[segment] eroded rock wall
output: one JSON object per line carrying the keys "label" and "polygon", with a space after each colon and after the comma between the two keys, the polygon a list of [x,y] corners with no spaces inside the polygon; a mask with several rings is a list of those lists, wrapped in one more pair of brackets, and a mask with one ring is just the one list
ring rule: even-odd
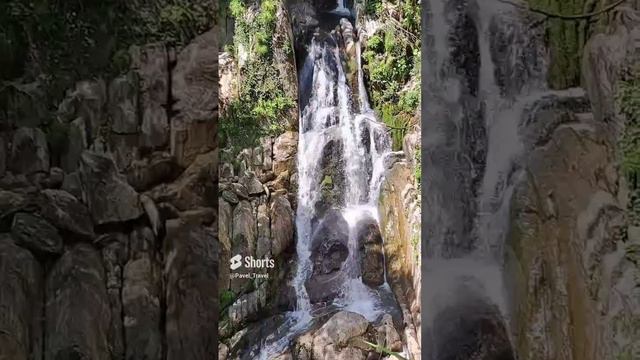
{"label": "eroded rock wall", "polygon": [[[111,79],[101,78],[79,81],[60,103],[49,121],[24,122],[22,118],[11,119],[0,128],[0,164],[0,299],[3,309],[0,319],[0,359],[211,359],[217,357],[217,282],[218,258],[216,245],[218,152],[217,147],[217,30],[211,29],[180,49],[162,42],[132,47],[130,51],[131,67],[121,75]],[[9,113],[16,116],[24,112],[14,111]]]}

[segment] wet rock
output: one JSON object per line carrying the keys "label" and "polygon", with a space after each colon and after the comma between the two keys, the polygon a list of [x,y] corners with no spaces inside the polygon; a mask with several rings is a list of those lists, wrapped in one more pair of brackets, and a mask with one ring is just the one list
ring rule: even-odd
{"label": "wet rock", "polygon": [[38,262],[29,251],[14,244],[13,239],[6,234],[0,234],[0,306],[3,310],[0,314],[0,358],[18,360],[38,359],[42,358],[42,331],[41,327],[42,307],[42,271]]}
{"label": "wet rock", "polygon": [[356,236],[358,241],[358,245],[360,249],[360,265],[363,284],[373,287],[381,286],[384,282],[384,267],[383,240],[377,222],[372,218],[368,218],[360,221],[356,226]]}
{"label": "wet rock", "polygon": [[96,224],[100,224],[122,222],[135,219],[141,216],[143,212],[136,192],[124,179],[118,172],[112,159],[106,156],[91,152],[86,151],[82,154],[79,174],[83,184],[83,188],[92,217]]}
{"label": "wet rock", "polygon": [[109,87],[109,93],[108,114],[111,120],[111,130],[118,134],[134,134],[138,132],[138,119],[137,115],[138,99],[137,78],[133,72],[128,74],[119,76],[112,81]]}
{"label": "wet rock", "polygon": [[381,322],[376,328],[376,336],[377,344],[383,346],[392,351],[401,352],[403,348],[402,340],[395,327],[394,326],[392,318],[390,314],[385,314],[382,318]]}
{"label": "wet rock", "polygon": [[20,128],[14,132],[10,153],[9,168],[12,172],[20,174],[29,174],[37,172],[48,172],[50,164],[49,153],[46,135],[39,128]]}
{"label": "wet rock", "polygon": [[289,247],[294,241],[295,222],[294,213],[286,196],[284,195],[273,194],[271,200],[270,212],[271,224],[270,234],[272,239],[271,246],[271,253],[274,258],[279,255]]}
{"label": "wet rock", "polygon": [[258,315],[267,305],[267,290],[266,283],[264,283],[252,292],[241,296],[230,306],[228,310],[229,318],[231,321],[232,326],[236,327],[249,321],[256,320]]}
{"label": "wet rock", "polygon": [[148,148],[157,148],[167,145],[169,138],[169,126],[167,113],[165,107],[169,98],[169,79],[168,52],[166,46],[162,43],[154,43],[139,47],[135,46],[130,49],[132,67],[139,80],[139,94],[140,110],[142,114],[142,121],[140,125],[141,137],[141,145]]}
{"label": "wet rock", "polygon": [[105,275],[99,253],[90,245],[83,243],[78,243],[67,251],[56,263],[51,270],[46,282],[46,327],[45,360],[68,359],[84,359],[107,360],[111,359],[109,348],[108,333],[111,316],[109,302],[105,285]]}
{"label": "wet rock", "polygon": [[217,150],[197,156],[191,165],[171,184],[162,184],[154,188],[147,193],[158,203],[163,202],[168,202],[175,206],[179,210],[184,211],[199,207],[213,207],[213,203],[217,195],[217,190],[213,183],[214,176],[217,172],[218,156]]}
{"label": "wet rock", "polygon": [[284,171],[289,171],[290,174],[296,169],[296,158],[298,142],[298,132],[287,131],[275,139],[273,146],[273,171],[277,176]]}
{"label": "wet rock", "polygon": [[348,243],[349,231],[348,224],[339,211],[330,209],[317,227],[313,232],[311,246],[311,259],[313,263],[313,269],[312,274],[305,284],[311,302],[314,303],[331,300],[338,294],[345,279],[345,274],[340,271],[342,265],[349,255]]}
{"label": "wet rock", "polygon": [[127,171],[127,182],[137,191],[144,191],[165,182],[170,182],[176,179],[180,174],[182,170],[177,164],[174,158],[167,154],[163,153],[154,153],[150,159],[146,158],[142,160],[134,161],[131,166]]}
{"label": "wet rock", "polygon": [[11,232],[13,237],[18,245],[28,248],[37,254],[61,254],[63,249],[63,241],[56,228],[39,216],[25,213],[19,213],[14,216]]}
{"label": "wet rock", "polygon": [[323,149],[320,167],[322,176],[321,185],[321,198],[316,205],[316,211],[321,215],[328,207],[338,207],[344,205],[346,186],[345,170],[344,145],[342,140],[331,140],[325,144]]}
{"label": "wet rock", "polygon": [[172,224],[167,226],[167,235],[165,239],[164,252],[172,260],[165,265],[166,289],[166,323],[165,327],[167,360],[180,360],[184,359],[205,360],[215,358],[218,350],[217,331],[217,278],[215,269],[218,269],[218,256],[214,242],[215,234],[212,229],[199,226],[181,224],[171,220]]}
{"label": "wet rock", "polygon": [[515,360],[502,316],[496,306],[491,306],[476,296],[466,293],[458,293],[451,299],[453,303],[438,313],[434,321],[435,337],[430,350],[433,359],[451,360],[456,359],[491,360],[495,359],[506,360]]}
{"label": "wet rock", "polygon": [[297,338],[294,352],[295,356],[294,358],[314,360],[365,360],[367,352],[363,350],[356,345],[358,339],[362,339],[369,327],[369,323],[362,315],[346,311],[340,311],[329,318],[319,329],[311,331]]}
{"label": "wet rock", "polygon": [[66,230],[86,238],[92,239],[94,235],[93,223],[86,206],[77,200],[73,195],[61,190],[48,189],[41,192],[42,196],[40,202],[40,215],[58,228]]}

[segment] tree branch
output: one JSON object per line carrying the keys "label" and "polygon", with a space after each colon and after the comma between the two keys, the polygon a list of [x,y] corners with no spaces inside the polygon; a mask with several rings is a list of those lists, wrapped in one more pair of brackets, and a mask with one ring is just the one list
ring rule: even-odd
{"label": "tree branch", "polygon": [[567,15],[563,14],[555,13],[541,9],[539,9],[509,0],[498,0],[501,2],[513,5],[518,7],[525,8],[531,12],[543,15],[549,18],[553,18],[565,20],[577,20],[588,19],[602,14],[610,11],[627,1],[628,0],[619,0],[607,6],[602,9],[588,13],[572,15]]}

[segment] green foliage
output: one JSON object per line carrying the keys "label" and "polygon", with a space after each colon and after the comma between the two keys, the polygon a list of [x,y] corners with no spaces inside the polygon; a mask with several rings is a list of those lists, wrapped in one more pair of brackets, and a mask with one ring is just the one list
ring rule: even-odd
{"label": "green foliage", "polygon": [[235,296],[233,292],[230,290],[224,290],[220,293],[219,298],[220,296],[219,303],[219,308],[223,311],[227,309],[228,307],[232,305],[235,300]]}
{"label": "green foliage", "polygon": [[616,98],[619,109],[626,118],[625,129],[619,144],[622,155],[622,168],[627,177],[632,188],[638,188],[638,184],[640,173],[640,65],[636,68],[631,70],[627,77],[620,84]]}
{"label": "green foliage", "polygon": [[38,79],[51,97],[51,102],[57,102],[68,88],[80,79],[111,75],[124,71],[128,66],[127,50],[131,45],[162,41],[178,46],[184,45],[197,35],[212,27],[214,19],[214,11],[217,2],[213,0],[158,0],[150,2],[117,0],[78,0],[74,1],[42,0],[27,1],[17,0],[6,0],[0,13],[0,51],[3,55],[0,61],[0,80],[22,78],[26,83]]}
{"label": "green foliage", "polygon": [[[380,20],[385,25],[368,39],[362,56],[366,81],[369,89],[372,106],[378,113],[383,122],[391,129],[394,150],[399,150],[402,145],[402,140],[409,128],[417,119],[416,115],[420,101],[420,90],[419,86],[420,66],[420,6],[418,2],[413,0],[398,0],[394,2],[382,0],[375,2],[375,11],[366,12],[372,17]],[[374,3],[368,2],[364,5],[373,7]],[[406,85],[411,81],[411,86]]]}
{"label": "green foliage", "polygon": [[[262,0],[259,4],[259,11],[253,16],[247,16],[247,9],[250,4],[244,0],[231,0],[229,4],[229,13],[235,17],[234,50],[241,46],[249,52],[249,58],[240,71],[239,89],[238,94],[227,107],[221,117],[220,130],[223,139],[227,141],[233,138],[233,144],[226,143],[236,149],[254,146],[257,139],[264,136],[276,135],[283,132],[287,123],[286,119],[291,109],[295,107],[295,99],[285,93],[284,86],[277,68],[273,62],[273,36],[275,32],[276,16],[279,5],[278,0]],[[293,56],[293,49],[289,44],[284,53]]]}
{"label": "green foliage", "polygon": [[363,341],[366,345],[370,347],[378,353],[381,354],[393,356],[395,358],[401,360],[408,360],[404,357],[400,355],[402,354],[395,352],[386,347],[385,346],[369,342],[370,341]]}

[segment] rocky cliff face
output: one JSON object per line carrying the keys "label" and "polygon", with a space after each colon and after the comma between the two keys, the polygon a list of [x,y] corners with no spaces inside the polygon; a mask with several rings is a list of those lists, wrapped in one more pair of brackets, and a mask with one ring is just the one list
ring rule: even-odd
{"label": "rocky cliff face", "polygon": [[67,94],[50,120],[19,116],[31,111],[28,103],[9,102],[8,122],[2,124],[0,158],[0,304],[3,309],[0,319],[0,359],[212,359],[217,354],[217,281],[218,255],[214,240],[217,229],[217,199],[215,192],[218,172],[217,127],[217,30],[209,30],[179,49],[162,42],[130,48],[131,67],[121,76],[80,81]]}
{"label": "rocky cliff face", "polygon": [[638,51],[637,10],[624,6],[610,14],[612,22],[589,39],[584,48],[582,76],[586,94],[581,94],[570,103],[548,106],[531,115],[545,128],[530,137],[526,159],[527,175],[513,198],[510,244],[514,251],[507,256],[512,267],[514,292],[516,346],[522,359],[629,359],[638,357],[640,342],[637,331],[637,321],[640,308],[637,299],[637,278],[639,270],[628,253],[638,241],[633,215],[629,210],[630,190],[620,166],[622,153],[618,150],[618,142],[627,121],[616,106],[616,92],[625,69],[638,60]]}

